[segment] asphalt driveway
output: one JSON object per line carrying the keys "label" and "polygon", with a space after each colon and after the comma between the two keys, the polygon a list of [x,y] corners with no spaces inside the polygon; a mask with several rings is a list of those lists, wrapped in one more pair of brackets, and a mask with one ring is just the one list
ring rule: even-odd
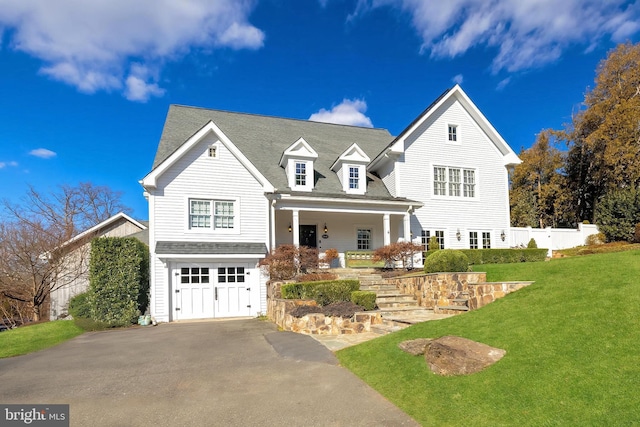
{"label": "asphalt driveway", "polygon": [[71,426],[415,426],[414,421],[347,370],[339,366],[332,353],[311,337],[277,330],[273,324],[253,319],[165,324],[153,327],[86,333],[56,347],[28,355],[0,360],[0,403],[39,404],[69,403]]}

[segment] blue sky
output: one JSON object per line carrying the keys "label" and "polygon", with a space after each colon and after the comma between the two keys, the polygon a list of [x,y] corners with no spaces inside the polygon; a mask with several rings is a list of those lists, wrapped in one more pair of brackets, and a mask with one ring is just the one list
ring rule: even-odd
{"label": "blue sky", "polygon": [[169,104],[175,104],[385,128],[395,136],[443,91],[458,82],[516,153],[532,144],[541,128],[561,128],[579,107],[587,88],[593,84],[596,66],[618,42],[636,42],[640,33],[640,3],[619,1],[565,0],[449,0],[445,2],[423,0],[123,0],[57,0],[55,9],[49,0],[0,0],[0,198],[18,202],[30,184],[45,193],[61,184],[73,185],[87,181],[123,192],[123,200],[137,219],[147,219],[147,206],[138,181],[149,172]]}

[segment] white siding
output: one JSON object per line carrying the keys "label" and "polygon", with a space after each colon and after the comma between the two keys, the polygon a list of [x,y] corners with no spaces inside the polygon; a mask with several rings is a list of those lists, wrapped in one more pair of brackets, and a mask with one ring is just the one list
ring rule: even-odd
{"label": "white siding", "polygon": [[[400,182],[408,184],[398,188],[398,196],[405,197],[423,202],[424,206],[416,211],[412,226],[413,235],[420,235],[420,229],[446,229],[446,247],[463,248],[468,247],[468,231],[491,231],[492,247],[508,247],[508,241],[502,242],[499,237],[501,230],[509,231],[509,225],[507,171],[503,163],[503,157],[489,138],[455,98],[450,98],[440,109],[432,114],[413,134],[408,136],[405,143],[405,152],[396,164]],[[452,167],[475,169],[476,189],[476,197],[472,199],[463,197],[433,197],[433,169],[433,165]],[[458,140],[455,144],[448,141],[448,124],[457,124]],[[455,236],[459,228],[463,238],[459,242]]]}
{"label": "white siding", "polygon": [[[208,241],[231,242],[267,242],[267,230],[263,227],[268,216],[262,186],[246,169],[224,145],[220,144],[217,160],[207,157],[207,147],[216,140],[210,137],[196,145],[159,178],[155,199],[155,211],[151,213],[155,220],[154,241]],[[240,232],[223,234],[210,231],[190,230],[188,226],[188,201],[189,197],[194,198],[223,199],[238,199],[236,223]]]}
{"label": "white siding", "polygon": [[395,197],[397,196],[396,185],[395,178],[396,180],[395,165],[395,161],[388,159],[380,166],[379,166],[377,171],[386,187],[391,195]]}

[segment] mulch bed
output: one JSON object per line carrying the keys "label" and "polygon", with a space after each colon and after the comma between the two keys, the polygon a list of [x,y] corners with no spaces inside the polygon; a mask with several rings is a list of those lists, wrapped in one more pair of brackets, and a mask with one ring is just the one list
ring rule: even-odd
{"label": "mulch bed", "polygon": [[302,317],[308,314],[315,313],[319,313],[328,316],[347,318],[351,318],[356,312],[364,311],[364,308],[351,302],[338,302],[323,306],[298,306],[289,313],[295,317]]}

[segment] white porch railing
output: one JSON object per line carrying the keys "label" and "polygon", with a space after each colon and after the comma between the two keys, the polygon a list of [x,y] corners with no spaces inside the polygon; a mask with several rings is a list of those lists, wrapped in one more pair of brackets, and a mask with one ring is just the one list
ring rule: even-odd
{"label": "white porch railing", "polygon": [[599,232],[597,226],[593,224],[578,224],[578,229],[562,229],[549,227],[542,229],[535,229],[531,227],[512,227],[510,230],[510,246],[513,247],[521,245],[526,246],[532,237],[535,240],[538,248],[544,248],[548,249],[548,256],[551,256],[553,250],[564,249],[585,245],[587,237]]}

